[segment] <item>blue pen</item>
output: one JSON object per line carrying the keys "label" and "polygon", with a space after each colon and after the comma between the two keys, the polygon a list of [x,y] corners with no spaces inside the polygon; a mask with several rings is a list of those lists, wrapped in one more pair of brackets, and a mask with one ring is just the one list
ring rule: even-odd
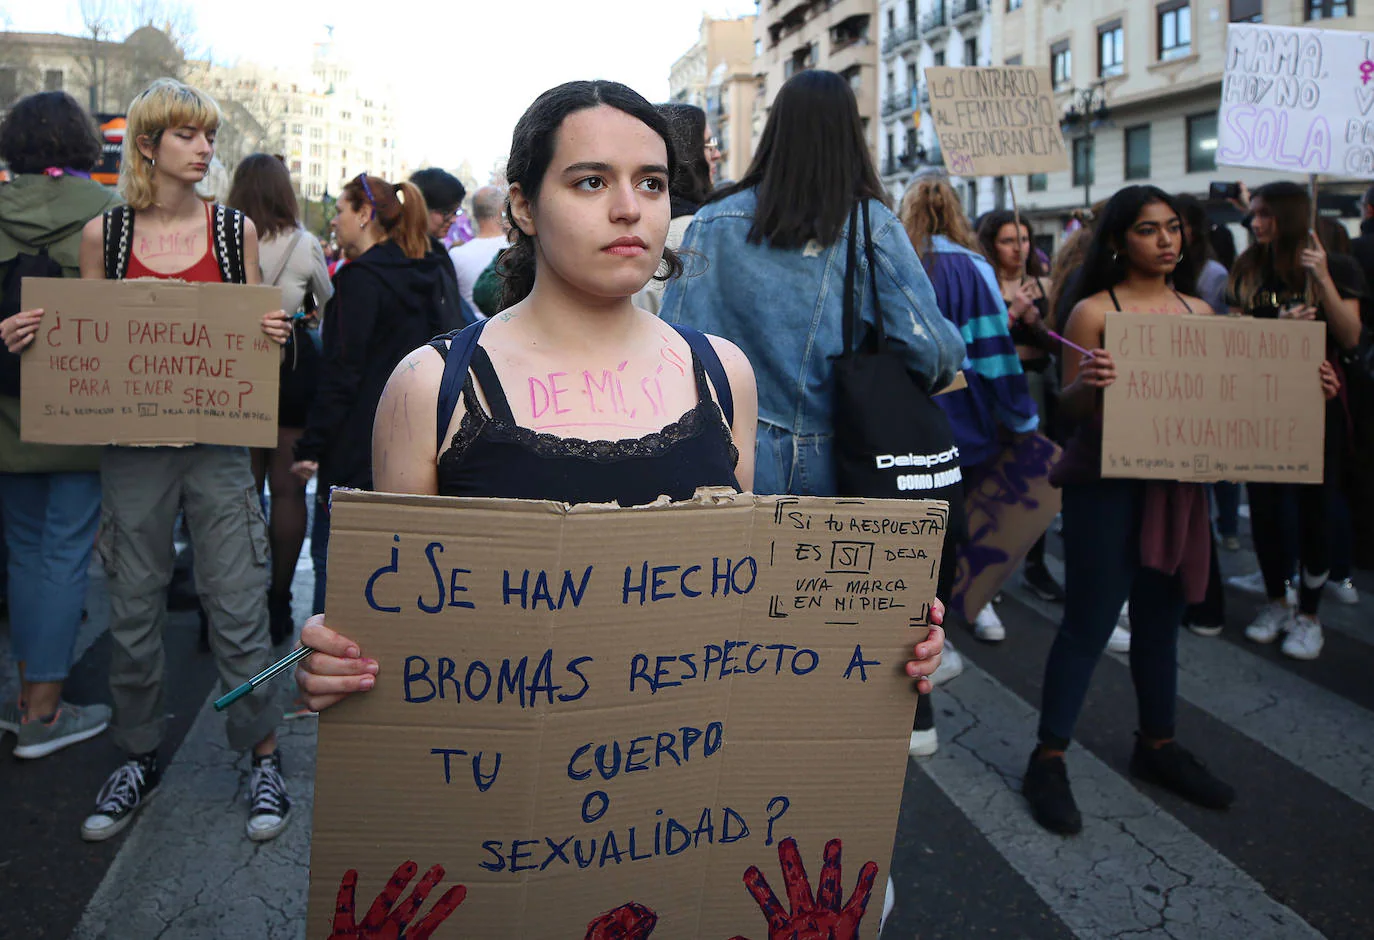
{"label": "blue pen", "polygon": [[241,698],[279,674],[289,669],[314,651],[313,648],[302,646],[285,657],[218,699],[214,703],[214,710],[222,711]]}

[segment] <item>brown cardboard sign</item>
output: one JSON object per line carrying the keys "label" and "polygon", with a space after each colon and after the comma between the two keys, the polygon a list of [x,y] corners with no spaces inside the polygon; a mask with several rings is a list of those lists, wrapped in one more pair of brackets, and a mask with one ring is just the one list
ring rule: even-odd
{"label": "brown cardboard sign", "polygon": [[278,287],[183,282],[152,279],[125,281],[26,278],[23,283],[23,309],[44,309],[44,321],[21,362],[21,439],[56,444],[162,445],[200,443],[262,447],[276,447],[280,348],[261,332],[261,316],[282,306]]}
{"label": "brown cardboard sign", "polygon": [[903,666],[926,631],[948,508],[943,502],[769,497],[702,491],[694,501],[628,509],[510,500],[401,496],[336,490],[332,502],[328,620],[381,664],[376,689],[353,697],[320,716],[307,936],[326,937],[337,908],[350,907],[360,919],[400,867],[401,880],[439,864],[444,870],[430,900],[460,884],[463,897],[436,936],[517,938],[644,936],[652,924],[654,940],[770,935],[762,906],[770,890],[784,900],[803,874],[790,863],[797,851],[830,924],[864,915],[854,936],[874,937],[894,841],[915,698]]}
{"label": "brown cardboard sign", "polygon": [[1068,170],[1069,162],[1060,127],[1061,114],[1055,103],[1048,66],[928,67],[925,72],[930,99],[930,109],[946,167],[951,174],[968,177],[1047,173]]}
{"label": "brown cardboard sign", "polygon": [[1124,313],[1111,313],[1106,316],[1105,343],[1117,366],[1117,380],[1104,391],[1103,476],[1203,482],[1221,480],[1268,482],[1321,483],[1324,469],[1325,404],[1318,372],[1326,350],[1326,324],[1313,321]]}
{"label": "brown cardboard sign", "polygon": [[1016,440],[987,468],[964,468],[970,486],[965,501],[969,539],[960,547],[957,572],[950,605],[969,621],[1002,589],[1036,540],[1043,535],[1061,508],[1061,492],[1049,482],[1049,473],[1060,457],[1060,448],[1038,433]]}

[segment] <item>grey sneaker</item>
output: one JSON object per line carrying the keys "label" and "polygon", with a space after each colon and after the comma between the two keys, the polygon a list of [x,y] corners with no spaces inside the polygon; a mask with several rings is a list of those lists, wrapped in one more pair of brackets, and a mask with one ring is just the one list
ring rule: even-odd
{"label": "grey sneaker", "polygon": [[23,714],[23,709],[18,701],[0,703],[0,736],[7,732],[18,734],[19,729]]}
{"label": "grey sneaker", "polygon": [[79,707],[63,701],[50,722],[23,719],[18,730],[18,742],[13,752],[15,757],[28,759],[41,758],[73,744],[95,737],[106,729],[111,719],[111,708],[99,704]]}

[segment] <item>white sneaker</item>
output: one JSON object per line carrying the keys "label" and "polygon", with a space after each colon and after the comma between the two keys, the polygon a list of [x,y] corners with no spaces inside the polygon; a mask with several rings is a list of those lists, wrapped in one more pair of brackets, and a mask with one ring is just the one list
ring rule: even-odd
{"label": "white sneaker", "polygon": [[1245,630],[1245,635],[1248,640],[1262,644],[1273,643],[1281,634],[1290,629],[1293,623],[1293,608],[1286,603],[1272,602],[1264,606],[1256,618]]}
{"label": "white sneaker", "polygon": [[941,657],[940,665],[930,677],[932,685],[939,686],[959,676],[964,671],[964,663],[962,657],[946,638]]}
{"label": "white sneaker", "polygon": [[1231,576],[1225,579],[1227,585],[1247,593],[1263,595],[1267,592],[1262,571],[1256,571],[1248,575]]}
{"label": "white sneaker", "polygon": [[1283,641],[1281,652],[1291,658],[1308,661],[1318,658],[1324,644],[1324,640],[1322,628],[1317,618],[1299,613],[1294,619]]}
{"label": "white sneaker", "polygon": [[1344,604],[1351,605],[1358,605],[1360,598],[1359,593],[1352,580],[1348,578],[1341,581],[1328,581],[1326,586],[1335,596],[1337,600]]}
{"label": "white sneaker", "polygon": [[887,880],[885,894],[883,909],[879,923],[879,935],[881,935],[883,926],[891,913],[895,906],[895,889],[890,875]]}
{"label": "white sneaker", "polygon": [[921,757],[933,755],[938,749],[938,737],[936,729],[933,727],[927,730],[913,730],[910,737],[909,753],[910,757]]}
{"label": "white sneaker", "polygon": [[1285,602],[1290,607],[1296,608],[1299,600],[1299,595],[1297,585],[1295,580],[1291,579],[1285,582]]}
{"label": "white sneaker", "polygon": [[974,619],[974,635],[980,640],[991,643],[1001,642],[1005,639],[1006,633],[1005,628],[991,603],[978,612]]}
{"label": "white sneaker", "polygon": [[1129,629],[1123,629],[1119,624],[1115,626],[1107,644],[1107,649],[1112,652],[1117,653],[1129,653],[1131,642],[1131,633]]}

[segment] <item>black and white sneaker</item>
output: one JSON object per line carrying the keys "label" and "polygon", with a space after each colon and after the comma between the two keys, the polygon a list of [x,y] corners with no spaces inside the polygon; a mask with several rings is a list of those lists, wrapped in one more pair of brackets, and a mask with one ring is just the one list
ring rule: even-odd
{"label": "black and white sneaker", "polygon": [[275,751],[271,754],[253,758],[253,764],[249,795],[252,806],[246,828],[247,837],[254,842],[268,841],[278,836],[288,824],[291,805],[281,771],[281,760],[280,751]]}
{"label": "black and white sneaker", "polygon": [[113,772],[103,785],[97,797],[95,811],[83,821],[81,832],[82,839],[89,842],[104,841],[118,834],[130,823],[137,812],[152,797],[161,778],[153,754],[131,758]]}

